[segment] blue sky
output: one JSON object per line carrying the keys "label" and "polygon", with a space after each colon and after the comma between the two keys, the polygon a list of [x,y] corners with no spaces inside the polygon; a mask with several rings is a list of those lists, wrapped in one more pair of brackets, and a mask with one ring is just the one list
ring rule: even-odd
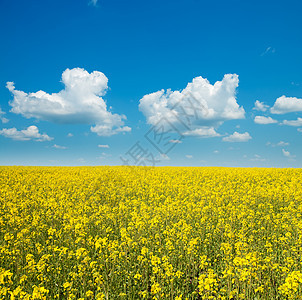
{"label": "blue sky", "polygon": [[1,0],[0,5],[0,27],[1,33],[0,62],[0,165],[122,165],[221,166],[265,167],[302,167],[302,36],[301,1],[220,1],[182,0],[152,1],[86,0],[18,1]]}

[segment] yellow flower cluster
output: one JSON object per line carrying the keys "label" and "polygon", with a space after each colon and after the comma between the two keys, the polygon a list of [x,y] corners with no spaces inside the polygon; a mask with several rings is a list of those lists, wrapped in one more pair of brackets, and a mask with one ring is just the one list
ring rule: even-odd
{"label": "yellow flower cluster", "polygon": [[0,167],[0,299],[10,300],[19,299],[98,299],[298,299],[302,299],[302,169],[279,169],[136,167]]}

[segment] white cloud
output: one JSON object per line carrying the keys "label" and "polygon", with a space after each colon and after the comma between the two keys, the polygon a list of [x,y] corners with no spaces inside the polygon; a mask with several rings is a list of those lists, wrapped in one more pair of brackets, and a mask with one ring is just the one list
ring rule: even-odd
{"label": "white cloud", "polygon": [[290,152],[285,150],[286,149],[282,149],[282,152],[284,156],[289,157],[290,157]]}
{"label": "white cloud", "polygon": [[182,143],[182,141],[177,139],[173,139],[169,140],[169,143],[173,143],[178,144]]}
{"label": "white cloud", "polygon": [[10,121],[6,118],[4,116],[6,113],[3,111],[2,110],[0,106],[0,119],[2,123],[6,123]]}
{"label": "white cloud", "polygon": [[214,153],[217,154],[220,152],[218,150],[214,150]]}
{"label": "white cloud", "polygon": [[276,100],[273,107],[270,110],[271,113],[276,114],[283,114],[293,112],[297,112],[302,111],[302,99],[301,99],[294,97],[287,97],[283,95],[283,96],[280,97],[276,99]]}
{"label": "white cloud", "polygon": [[68,133],[67,136],[68,137],[73,137],[73,134],[72,133]]}
{"label": "white cloud", "polygon": [[113,130],[111,125],[96,125],[93,127],[91,127],[91,131],[98,134],[100,136],[111,136],[120,133],[130,132],[131,130],[131,128],[127,126],[119,127]]}
{"label": "white cloud", "polygon": [[109,148],[109,145],[98,145],[99,148]]}
{"label": "white cloud", "polygon": [[67,149],[67,147],[58,145],[56,144],[55,144],[51,147],[58,149],[63,149],[61,150]]}
{"label": "white cloud", "polygon": [[233,134],[227,137],[223,137],[225,138],[221,139],[225,142],[246,142],[250,140],[251,138],[252,140],[252,138],[248,132],[242,133],[243,134],[236,132],[233,133]]}
{"label": "white cloud", "polygon": [[161,120],[166,119],[170,123],[182,130],[187,132],[191,131],[195,135],[197,129],[201,129],[204,127],[219,127],[224,121],[236,119],[243,119],[245,114],[244,108],[239,106],[236,100],[236,90],[239,82],[238,75],[234,74],[226,74],[222,81],[217,81],[214,85],[210,84],[208,80],[201,77],[194,78],[192,82],[188,83],[187,87],[181,91],[162,90],[146,95],[140,100],[139,109],[145,116],[148,124],[154,125]]}
{"label": "white cloud", "polygon": [[29,126],[28,128],[23,130],[19,131],[15,128],[8,128],[10,129],[5,128],[1,130],[0,131],[0,135],[16,140],[23,141],[33,140],[38,141],[49,141],[53,140],[53,138],[44,133],[44,134],[39,133],[39,129],[35,126]]}
{"label": "white cloud", "polygon": [[281,123],[285,125],[298,127],[302,126],[302,118],[297,118],[297,120],[285,120]]}
{"label": "white cloud", "polygon": [[297,130],[298,132],[302,132],[302,128],[298,128]]}
{"label": "white cloud", "polygon": [[261,56],[263,56],[270,53],[275,53],[276,49],[270,46],[268,47],[267,47],[265,51],[262,53],[261,52]]}
{"label": "white cloud", "polygon": [[261,125],[270,124],[278,123],[278,121],[274,119],[273,119],[270,117],[261,116],[257,116],[254,118],[254,122],[257,124],[263,124]]}
{"label": "white cloud", "polygon": [[188,136],[205,137],[205,138],[212,137],[219,137],[220,135],[221,134],[217,133],[213,127],[209,127],[201,126],[203,127],[199,128],[189,131],[185,131],[183,134],[183,135]]}
{"label": "white cloud", "polygon": [[279,146],[286,146],[290,144],[287,142],[281,141],[276,145]]}
{"label": "white cloud", "polygon": [[77,123],[88,124],[97,124],[90,130],[100,135],[108,136],[122,132],[127,132],[131,130],[130,127],[124,126],[125,116],[111,113],[107,108],[107,105],[102,96],[106,95],[108,79],[103,73],[96,71],[89,73],[86,70],[79,68],[65,70],[62,75],[62,82],[66,87],[58,93],[49,94],[43,91],[39,91],[35,93],[27,93],[16,90],[13,82],[7,82],[7,88],[10,90],[14,97],[10,104],[12,107],[11,111],[16,114],[20,114],[27,118],[35,118],[56,123],[73,124]]}
{"label": "white cloud", "polygon": [[185,155],[186,158],[191,159],[194,157],[191,155]]}
{"label": "white cloud", "polygon": [[282,147],[287,146],[290,144],[287,142],[281,141],[276,144],[270,143],[272,142],[268,142],[267,141],[266,146],[276,147],[278,146]]}
{"label": "white cloud", "polygon": [[255,103],[253,110],[261,111],[263,112],[268,111],[266,110],[270,107],[269,106],[264,104],[265,103],[258,101],[260,100],[256,100]]}
{"label": "white cloud", "polygon": [[292,155],[289,151],[287,151],[284,149],[282,149],[282,152],[284,156],[290,158],[294,158],[295,156],[296,155]]}

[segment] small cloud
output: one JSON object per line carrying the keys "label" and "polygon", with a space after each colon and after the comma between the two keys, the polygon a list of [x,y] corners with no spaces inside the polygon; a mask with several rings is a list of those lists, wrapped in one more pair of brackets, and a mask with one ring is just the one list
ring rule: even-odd
{"label": "small cloud", "polygon": [[192,130],[184,132],[183,135],[188,136],[205,137],[203,138],[214,137],[219,137],[220,135],[221,134],[217,133],[213,127],[201,127],[203,128],[199,128]]}
{"label": "small cloud", "polygon": [[101,148],[109,148],[109,145],[103,145],[99,144],[98,147]]}
{"label": "small cloud", "polygon": [[185,155],[186,158],[191,159],[194,157],[191,155]]}
{"label": "small cloud", "polygon": [[302,118],[299,118],[298,116],[297,120],[284,120],[282,123],[282,124],[290,126],[298,127],[302,126]]}
{"label": "small cloud", "polygon": [[253,110],[261,111],[263,112],[268,111],[266,110],[270,107],[269,106],[264,104],[265,103],[258,101],[260,100],[256,100],[254,106]]}
{"label": "small cloud", "polygon": [[278,121],[274,119],[273,119],[270,117],[261,116],[257,116],[254,118],[254,122],[257,124],[265,125],[270,124],[278,123]]}
{"label": "small cloud", "polygon": [[177,144],[182,143],[182,141],[177,139],[176,139],[169,140],[169,143],[173,143]]}
{"label": "small cloud", "polygon": [[218,150],[214,150],[214,152],[212,153],[218,154],[220,152]]}
{"label": "small cloud", "polygon": [[67,147],[58,145],[56,144],[55,144],[51,147],[58,149],[63,149],[61,150],[66,149],[67,149]]}
{"label": "small cloud", "polygon": [[236,125],[236,128],[239,129],[240,127],[240,125]]}
{"label": "small cloud", "polygon": [[279,146],[287,146],[290,144],[287,142],[281,141],[276,145]]}
{"label": "small cloud", "polygon": [[281,141],[276,144],[270,143],[272,142],[268,142],[267,141],[266,146],[277,147],[279,146],[280,147],[288,146],[290,144],[287,142]]}
{"label": "small cloud", "polygon": [[251,138],[252,140],[252,138],[248,132],[242,133],[243,134],[236,132],[233,133],[233,134],[227,137],[223,137],[225,138],[221,139],[225,142],[246,142],[250,140]]}
{"label": "small cloud", "polygon": [[73,137],[73,134],[72,133],[68,133],[67,136],[68,137]]}
{"label": "small cloud", "polygon": [[294,97],[287,97],[283,95],[282,97],[277,98],[273,106],[270,110],[271,113],[274,114],[284,114],[294,112],[301,112],[302,110],[302,99],[301,99]]}
{"label": "small cloud", "polygon": [[298,132],[302,132],[302,128],[298,128],[297,130]]}
{"label": "small cloud", "polygon": [[272,53],[272,54],[276,52],[276,49],[271,47],[270,45],[269,47],[267,47],[265,51],[262,53],[261,52],[261,56],[262,56]]}
{"label": "small cloud", "polygon": [[8,138],[15,140],[23,141],[27,141],[32,140],[41,142],[44,141],[49,141],[53,140],[53,138],[44,133],[44,134],[39,133],[39,129],[35,126],[29,126],[28,128],[23,130],[19,131],[15,128],[8,128],[10,129],[5,128],[1,130],[0,131],[0,135],[2,135]]}
{"label": "small cloud", "polygon": [[2,110],[0,106],[0,119],[2,123],[6,123],[10,121],[6,118],[4,116],[6,113],[3,111]]}
{"label": "small cloud", "polygon": [[289,158],[293,158],[295,157],[293,154],[292,156],[290,152],[285,150],[286,149],[282,149],[282,152],[285,157]]}
{"label": "small cloud", "polygon": [[114,130],[112,130],[111,126],[105,125],[95,125],[95,126],[90,128],[92,132],[96,133],[100,136],[109,136],[114,135],[120,133],[122,133],[131,132],[131,128],[128,126],[126,126],[120,127]]}

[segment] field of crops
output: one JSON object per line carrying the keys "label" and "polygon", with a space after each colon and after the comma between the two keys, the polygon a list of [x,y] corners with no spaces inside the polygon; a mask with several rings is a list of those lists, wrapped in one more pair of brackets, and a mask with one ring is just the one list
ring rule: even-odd
{"label": "field of crops", "polygon": [[0,299],[302,299],[302,169],[187,168],[100,167],[0,167]]}

